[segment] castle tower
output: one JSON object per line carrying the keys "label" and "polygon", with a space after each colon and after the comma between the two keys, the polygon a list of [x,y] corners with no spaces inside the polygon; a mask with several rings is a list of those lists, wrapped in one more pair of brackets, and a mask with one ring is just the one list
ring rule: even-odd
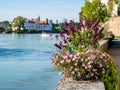
{"label": "castle tower", "polygon": [[39,27],[40,17],[39,15],[37,19],[36,18],[35,26],[35,30],[38,30]]}

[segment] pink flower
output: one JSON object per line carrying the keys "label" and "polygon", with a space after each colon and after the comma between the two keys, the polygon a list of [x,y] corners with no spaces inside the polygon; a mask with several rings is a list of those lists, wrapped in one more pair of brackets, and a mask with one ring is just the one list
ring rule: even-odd
{"label": "pink flower", "polygon": [[81,53],[79,52],[75,55],[79,56]]}
{"label": "pink flower", "polygon": [[92,74],[91,72],[91,76],[94,76],[93,72]]}
{"label": "pink flower", "polygon": [[91,65],[88,65],[88,68],[91,68]]}
{"label": "pink flower", "polygon": [[85,67],[85,64],[83,62],[82,66]]}
{"label": "pink flower", "polygon": [[52,61],[52,64],[55,65],[56,63],[56,61]]}
{"label": "pink flower", "polygon": [[105,70],[104,71],[103,69],[102,74],[105,74]]}
{"label": "pink flower", "polygon": [[64,60],[61,60],[60,63],[63,64],[64,62]]}
{"label": "pink flower", "polygon": [[93,60],[97,57],[96,56],[92,54],[91,57],[92,61]]}
{"label": "pink flower", "polygon": [[65,55],[64,54],[63,59],[67,59],[68,57],[69,56]]}
{"label": "pink flower", "polygon": [[66,58],[66,62],[69,63],[72,61],[68,59],[67,60]]}
{"label": "pink flower", "polygon": [[75,61],[78,62],[78,60]]}
{"label": "pink flower", "polygon": [[86,65],[85,68],[86,69],[87,69]]}
{"label": "pink flower", "polygon": [[75,56],[72,54],[70,54],[69,57],[72,58]]}
{"label": "pink flower", "polygon": [[75,57],[71,60],[74,61],[76,60],[76,57]]}
{"label": "pink flower", "polygon": [[97,75],[95,78],[98,79]]}
{"label": "pink flower", "polygon": [[99,56],[101,57],[100,58],[102,59],[105,55],[103,54]]}
{"label": "pink flower", "polygon": [[92,70],[95,72],[98,70],[94,69]]}
{"label": "pink flower", "polygon": [[105,60],[104,58],[104,62],[107,62],[106,58]]}
{"label": "pink flower", "polygon": [[69,51],[68,51],[64,53],[66,54],[64,55],[69,55]]}
{"label": "pink flower", "polygon": [[100,63],[99,64],[99,65],[101,69],[103,65]]}
{"label": "pink flower", "polygon": [[82,57],[81,61],[83,62],[84,60]]}
{"label": "pink flower", "polygon": [[51,57],[55,57],[56,55],[57,54],[53,53],[52,52]]}

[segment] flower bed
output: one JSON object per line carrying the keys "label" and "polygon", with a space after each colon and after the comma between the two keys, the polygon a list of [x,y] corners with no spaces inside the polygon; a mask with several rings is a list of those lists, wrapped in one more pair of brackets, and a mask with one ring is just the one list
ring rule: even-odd
{"label": "flower bed", "polygon": [[77,25],[72,21],[70,21],[70,23],[65,22],[65,23],[62,29],[63,29],[63,33],[60,33],[62,34],[56,36],[57,39],[61,41],[60,42],[54,45],[57,47],[58,51],[58,52],[52,55],[51,59],[54,66],[54,69],[61,70],[63,70],[66,77],[71,77],[75,80],[95,80],[103,81],[105,85],[106,90],[116,90],[118,89],[118,85],[119,79],[117,69],[113,59],[109,54],[99,51],[99,45],[98,41],[102,39],[104,35],[103,32],[104,28],[100,26],[99,21],[95,20],[90,20],[86,18]]}
{"label": "flower bed", "polygon": [[52,58],[54,66],[54,68],[61,70],[63,70],[64,68],[66,75],[67,73],[67,76],[75,78],[82,80],[100,80],[104,75],[105,74],[109,71],[109,69],[113,63],[114,63],[112,59],[107,53],[103,53],[95,50],[87,50],[86,52],[82,52],[74,54],[70,54],[68,51],[63,54],[62,56],[57,54],[54,54]]}

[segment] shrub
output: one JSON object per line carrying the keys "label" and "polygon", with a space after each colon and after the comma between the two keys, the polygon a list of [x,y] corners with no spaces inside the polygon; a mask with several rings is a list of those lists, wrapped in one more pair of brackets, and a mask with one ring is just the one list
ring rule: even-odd
{"label": "shrub", "polygon": [[115,66],[114,61],[107,53],[103,53],[96,50],[87,50],[86,52],[82,52],[74,54],[70,54],[69,51],[66,52],[61,55],[57,54],[53,54],[51,59],[55,69],[60,70],[64,70],[65,74],[65,76],[66,76],[72,77],[78,80],[102,80],[105,84],[106,90],[118,90],[119,77],[118,76],[116,65]]}

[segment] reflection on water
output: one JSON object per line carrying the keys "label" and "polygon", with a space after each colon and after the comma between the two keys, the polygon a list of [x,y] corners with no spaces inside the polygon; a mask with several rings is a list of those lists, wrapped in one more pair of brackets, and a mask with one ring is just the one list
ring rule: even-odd
{"label": "reflection on water", "polygon": [[3,34],[5,35],[0,34],[0,74],[0,90],[54,90],[55,86],[56,87],[58,80],[59,82],[60,77],[58,74],[58,72],[54,72],[52,69],[51,61],[50,58],[50,54],[54,52],[55,51],[54,44],[57,41],[54,39],[54,35],[51,37],[43,37],[45,38],[40,37],[40,34]]}

